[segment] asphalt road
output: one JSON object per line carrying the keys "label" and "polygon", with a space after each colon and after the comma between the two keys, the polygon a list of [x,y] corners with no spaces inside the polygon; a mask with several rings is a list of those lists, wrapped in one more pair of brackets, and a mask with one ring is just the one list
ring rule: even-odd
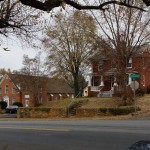
{"label": "asphalt road", "polygon": [[6,114],[2,114],[1,113],[0,118],[17,118],[17,114],[11,114],[7,113]]}
{"label": "asphalt road", "polygon": [[74,120],[76,121],[0,121],[0,150],[127,150],[130,145],[137,141],[142,140],[150,140],[150,121],[139,120],[129,121],[128,120],[124,121],[106,121],[102,120],[96,121],[97,120],[89,121],[80,121]]}

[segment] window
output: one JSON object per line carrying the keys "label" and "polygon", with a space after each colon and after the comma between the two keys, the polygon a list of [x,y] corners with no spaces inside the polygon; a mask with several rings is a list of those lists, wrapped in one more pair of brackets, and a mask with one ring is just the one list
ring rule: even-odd
{"label": "window", "polygon": [[8,85],[5,85],[5,93],[8,94]]}
{"label": "window", "polygon": [[2,92],[2,88],[0,86],[0,95]]}
{"label": "window", "polygon": [[104,66],[104,62],[102,61],[100,61],[98,65],[98,71],[102,71]]}
{"label": "window", "polygon": [[41,96],[40,101],[41,105],[42,104],[43,100]]}
{"label": "window", "polygon": [[28,107],[29,105],[29,100],[26,100],[25,102],[25,106]]}
{"label": "window", "polygon": [[16,90],[13,86],[12,91],[13,95],[14,94]]}
{"label": "window", "polygon": [[132,68],[132,58],[130,58],[127,65],[127,68]]}
{"label": "window", "polygon": [[42,87],[41,89],[40,87],[40,93],[44,92],[43,91]]}
{"label": "window", "polygon": [[28,94],[30,93],[29,87],[27,85],[25,88],[25,93]]}
{"label": "window", "polygon": [[12,105],[15,101],[15,98],[13,96],[12,99]]}
{"label": "window", "polygon": [[145,75],[143,75],[143,86],[145,86]]}

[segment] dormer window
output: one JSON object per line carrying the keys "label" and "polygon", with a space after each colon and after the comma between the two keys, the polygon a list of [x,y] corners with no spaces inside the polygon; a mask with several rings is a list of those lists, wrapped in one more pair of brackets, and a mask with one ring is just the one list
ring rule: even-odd
{"label": "dormer window", "polygon": [[127,68],[132,68],[132,58],[130,58],[127,65]]}

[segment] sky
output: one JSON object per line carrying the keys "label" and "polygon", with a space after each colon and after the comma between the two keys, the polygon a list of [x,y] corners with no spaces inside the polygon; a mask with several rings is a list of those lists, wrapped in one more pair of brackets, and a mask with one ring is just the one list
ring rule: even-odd
{"label": "sky", "polygon": [[[29,56],[29,58],[34,58],[35,56],[38,52],[38,51],[31,48],[26,47],[22,47],[21,45],[9,42],[6,44],[4,44],[0,46],[0,68],[5,68],[6,70],[8,69],[15,70],[19,70],[21,69],[23,65],[22,66],[23,55],[25,54]],[[3,48],[7,47],[10,51],[4,51]]]}

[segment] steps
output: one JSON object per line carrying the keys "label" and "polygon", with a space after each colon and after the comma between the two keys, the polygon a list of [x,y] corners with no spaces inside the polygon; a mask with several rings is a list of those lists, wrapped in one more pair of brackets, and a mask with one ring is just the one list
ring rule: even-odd
{"label": "steps", "polygon": [[88,101],[79,101],[79,102],[73,105],[68,112],[68,117],[72,117],[76,115],[76,109],[79,108],[84,104],[86,104],[84,103]]}

